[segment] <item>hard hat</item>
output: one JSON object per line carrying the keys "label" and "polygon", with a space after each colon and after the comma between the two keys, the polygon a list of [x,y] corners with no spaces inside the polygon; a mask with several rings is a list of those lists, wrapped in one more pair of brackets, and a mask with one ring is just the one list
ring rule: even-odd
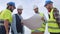
{"label": "hard hat", "polygon": [[34,5],[33,9],[34,9],[38,8],[38,6]]}
{"label": "hard hat", "polygon": [[45,5],[43,6],[47,6],[46,5],[54,2],[51,1],[45,1]]}
{"label": "hard hat", "polygon": [[50,0],[45,0],[48,1],[52,1]]}
{"label": "hard hat", "polygon": [[10,6],[8,5],[15,7],[13,8],[17,8],[15,6],[15,3],[13,2],[8,2],[7,5]]}
{"label": "hard hat", "polygon": [[16,8],[19,9],[23,9],[22,5],[20,5]]}

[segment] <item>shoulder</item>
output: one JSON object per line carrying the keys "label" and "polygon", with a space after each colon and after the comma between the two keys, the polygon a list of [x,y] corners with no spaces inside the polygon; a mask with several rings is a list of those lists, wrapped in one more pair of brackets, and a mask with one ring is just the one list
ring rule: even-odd
{"label": "shoulder", "polygon": [[59,10],[57,8],[53,8],[55,10]]}
{"label": "shoulder", "polygon": [[11,11],[10,11],[6,9],[1,11],[2,12],[1,15],[11,15]]}
{"label": "shoulder", "polygon": [[11,13],[11,11],[7,9],[3,10],[1,10],[5,13]]}
{"label": "shoulder", "polygon": [[17,14],[13,14],[12,17],[15,18]]}
{"label": "shoulder", "polygon": [[16,14],[13,14],[12,17],[15,17]]}
{"label": "shoulder", "polygon": [[52,8],[55,10],[52,11],[56,12],[58,12],[60,11],[56,8]]}

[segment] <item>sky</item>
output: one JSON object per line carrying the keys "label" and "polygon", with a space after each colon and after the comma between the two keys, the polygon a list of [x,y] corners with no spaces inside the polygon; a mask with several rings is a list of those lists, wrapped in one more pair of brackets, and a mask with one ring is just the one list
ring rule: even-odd
{"label": "sky", "polygon": [[[28,19],[29,18],[34,14],[33,10],[33,6],[36,5],[39,7],[39,12],[43,12],[46,16],[47,14],[46,9],[44,9],[44,5],[46,0],[0,0],[0,11],[4,10],[5,9],[7,5],[6,6],[7,2],[13,1],[11,2],[15,2],[17,8],[18,5],[22,5],[23,7],[23,11],[22,15],[24,19]],[[60,4],[60,0],[52,0],[54,3],[54,7],[58,8],[59,12],[60,10],[60,6],[59,2]],[[16,8],[13,13],[13,14],[17,13],[17,12]]]}
{"label": "sky", "polygon": [[[45,0],[37,0],[39,1],[35,0],[16,0],[18,1],[14,0],[2,0],[4,1],[0,0],[0,11],[6,8],[6,3],[11,1],[14,2],[15,2],[17,8],[18,5],[22,5],[23,7],[23,11],[22,15],[24,19],[25,17],[25,19],[31,17],[33,14],[33,6],[36,5],[42,8],[41,5],[42,7],[44,2],[43,1]],[[16,11],[15,9],[13,13],[16,13],[17,9]],[[26,16],[27,16],[28,17],[26,17]]]}
{"label": "sky", "polygon": [[[45,11],[43,10],[46,10],[42,8],[44,8],[45,0],[2,0],[4,1],[0,0],[0,11],[1,11],[6,8],[7,4],[6,6],[7,2],[13,1],[11,2],[15,2],[17,8],[18,5],[22,5],[23,7],[23,11],[22,15],[24,19],[30,18],[34,13],[33,10],[33,6],[36,5],[39,7],[39,12],[44,12],[45,13]],[[60,9],[60,6],[59,8],[60,4],[59,6],[60,0],[52,0],[54,3],[54,7],[58,7],[56,8]],[[17,13],[17,12],[16,8],[13,13],[13,14]],[[26,16],[27,16],[27,17],[26,18]]]}

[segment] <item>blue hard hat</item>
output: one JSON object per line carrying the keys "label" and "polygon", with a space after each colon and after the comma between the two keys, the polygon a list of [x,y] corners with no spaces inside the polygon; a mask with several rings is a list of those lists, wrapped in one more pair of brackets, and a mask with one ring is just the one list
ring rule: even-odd
{"label": "blue hard hat", "polygon": [[45,1],[45,5],[43,6],[47,6],[46,5],[54,2],[51,1]]}
{"label": "blue hard hat", "polygon": [[52,1],[50,0],[45,0],[48,1]]}
{"label": "blue hard hat", "polygon": [[13,2],[9,2],[6,4],[14,7],[15,7],[15,3]]}

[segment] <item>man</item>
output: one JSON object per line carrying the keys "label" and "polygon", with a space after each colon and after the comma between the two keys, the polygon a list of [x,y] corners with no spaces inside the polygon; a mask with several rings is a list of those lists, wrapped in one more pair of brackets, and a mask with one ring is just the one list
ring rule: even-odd
{"label": "man", "polygon": [[[51,34],[60,34],[60,29],[58,24],[58,20],[55,20],[58,18],[59,14],[59,13],[58,9],[53,7],[53,2],[51,1],[46,1],[45,6],[48,11],[49,18],[48,21],[48,30],[50,33]],[[59,19],[59,21],[60,21],[60,20]]]}
{"label": "man", "polygon": [[[34,5],[34,12],[35,12],[35,14],[38,14],[43,17],[41,18],[43,21],[46,21],[44,20],[45,17],[44,17],[44,14],[42,13],[41,12],[39,13],[38,9],[39,10],[39,8],[36,5]],[[43,34],[43,29],[42,28],[43,26],[40,28],[35,30],[32,30],[32,34]],[[43,24],[43,25],[45,25]]]}
{"label": "man", "polygon": [[0,15],[0,34],[9,34],[9,27],[10,29],[9,24],[11,24],[12,20],[12,13],[15,8],[15,3],[13,2],[8,2],[7,4],[7,8],[5,10],[4,9]]}
{"label": "man", "polygon": [[23,10],[23,8],[20,4],[17,8],[17,12],[19,13],[13,15],[13,19],[12,28],[14,34],[24,34],[23,27],[22,19],[23,19],[21,15]]}

